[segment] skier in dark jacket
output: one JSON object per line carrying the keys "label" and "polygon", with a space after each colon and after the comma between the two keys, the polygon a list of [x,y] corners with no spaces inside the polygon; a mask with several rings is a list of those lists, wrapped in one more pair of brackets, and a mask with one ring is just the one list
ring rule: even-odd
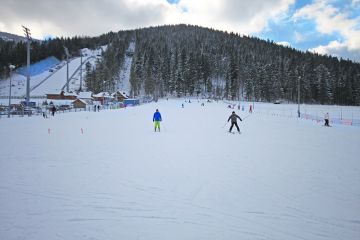
{"label": "skier in dark jacket", "polygon": [[233,111],[229,118],[228,119],[228,123],[231,119],[231,128],[230,126],[229,132],[231,132],[234,125],[235,125],[239,133],[240,133],[240,131],[239,127],[237,123],[237,118],[241,121],[243,120]]}
{"label": "skier in dark jacket", "polygon": [[51,109],[52,115],[53,117],[55,114],[56,110],[57,110],[55,106],[54,105]]}
{"label": "skier in dark jacket", "polygon": [[162,118],[160,113],[157,108],[156,111],[153,116],[153,121],[155,125],[154,128],[155,132],[156,132],[157,127],[160,133],[160,123],[162,120]]}

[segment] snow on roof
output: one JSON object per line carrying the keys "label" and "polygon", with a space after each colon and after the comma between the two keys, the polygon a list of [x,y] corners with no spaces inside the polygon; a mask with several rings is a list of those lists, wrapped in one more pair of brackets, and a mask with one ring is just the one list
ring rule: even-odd
{"label": "snow on roof", "polygon": [[64,96],[77,96],[77,94],[76,93],[68,92],[64,92]]}
{"label": "snow on roof", "polygon": [[92,95],[95,97],[103,97],[105,94],[105,92],[99,92],[99,93]]}
{"label": "snow on roof", "polygon": [[97,97],[102,97],[111,98],[111,95],[107,92],[101,92],[92,96]]}
{"label": "snow on roof", "polygon": [[130,96],[124,91],[119,91],[121,90],[117,91],[110,95],[114,96],[118,94],[120,94],[127,98]]}
{"label": "snow on roof", "polygon": [[78,97],[80,99],[92,99],[92,94],[94,93],[90,92],[79,92]]}
{"label": "snow on roof", "polygon": [[92,101],[91,100],[81,99],[77,99],[72,102],[73,103],[77,101],[80,101],[85,104],[87,105],[91,105],[92,103]]}

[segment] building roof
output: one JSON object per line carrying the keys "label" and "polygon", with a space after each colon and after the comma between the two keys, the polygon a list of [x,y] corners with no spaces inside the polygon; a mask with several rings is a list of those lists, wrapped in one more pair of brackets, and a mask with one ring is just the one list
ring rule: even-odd
{"label": "building roof", "polygon": [[77,94],[76,93],[68,92],[61,91],[59,92],[55,92],[57,93],[52,92],[45,94],[48,95],[59,95],[63,94],[65,96],[75,96],[76,98]]}
{"label": "building roof", "polygon": [[99,97],[110,98],[114,98],[107,92],[102,92],[98,93],[92,96],[95,97]]}
{"label": "building roof", "polygon": [[78,96],[76,96],[80,99],[92,99],[92,94],[94,93],[90,92],[79,92]]}
{"label": "building roof", "polygon": [[77,94],[76,93],[68,92],[64,92],[64,96],[73,96],[77,97]]}
{"label": "building roof", "polygon": [[121,95],[126,98],[128,98],[129,97],[127,93],[124,91],[117,91],[113,93],[112,96],[115,96],[120,94]]}
{"label": "building roof", "polygon": [[92,101],[87,99],[79,99],[79,98],[75,100],[71,103],[77,102],[75,101],[79,101],[87,105],[91,105],[92,103]]}

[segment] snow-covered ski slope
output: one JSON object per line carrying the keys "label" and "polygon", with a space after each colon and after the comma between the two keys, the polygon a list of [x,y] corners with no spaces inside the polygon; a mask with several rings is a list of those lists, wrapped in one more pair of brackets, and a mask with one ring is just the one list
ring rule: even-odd
{"label": "snow-covered ski slope", "polygon": [[[120,80],[118,86],[118,90],[123,91],[124,91],[128,94],[130,94],[131,90],[130,78],[132,62],[133,60],[133,56],[131,55],[125,54],[124,58],[124,62],[120,72],[119,75]],[[135,42],[130,42],[127,52],[134,53],[135,49]]]}
{"label": "snow-covered ski slope", "polygon": [[[66,83],[66,77],[67,79],[66,71],[67,73],[66,61],[64,61],[59,65],[60,69],[53,68],[54,72],[50,72],[46,71],[40,74],[30,77],[30,88],[31,89],[30,96],[44,96],[49,93],[59,93]],[[74,77],[70,80],[69,89],[70,91],[74,91],[79,89],[80,85],[80,71],[75,72],[79,68],[81,61],[80,57],[77,57],[70,60],[69,65],[69,78],[75,73]],[[26,95],[26,77],[22,75],[14,73],[12,76],[12,96],[22,97]],[[101,52],[106,50],[107,46],[103,46],[97,49],[92,50],[85,48],[81,50],[84,55],[83,60],[83,81],[85,78],[85,63],[88,59],[94,66],[95,59],[96,57],[101,58]],[[9,96],[9,79],[5,79],[0,81],[0,96]]]}
{"label": "snow-covered ski slope", "polygon": [[[311,121],[272,116],[255,112],[252,116],[237,111],[245,121],[239,123],[243,134],[230,134],[226,132],[229,125],[222,129],[232,110],[223,103],[205,103],[204,108],[196,100],[182,108],[180,100],[163,101],[131,108],[98,112],[83,112],[63,114],[47,119],[41,117],[1,119],[0,132],[1,137],[0,174],[0,238],[9,240],[20,239],[34,240],[43,239],[115,239],[254,239],[287,240],[309,239],[314,240],[337,239],[360,240],[360,128],[344,126],[323,127]],[[160,133],[153,132],[152,115],[156,108],[160,109],[163,119]]]}
{"label": "snow-covered ski slope", "polygon": [[[59,93],[66,84],[67,78],[67,68],[66,63],[62,68],[57,71],[52,77],[48,79],[30,93],[33,95],[36,96],[44,96],[48,93]],[[79,57],[71,60],[69,64],[69,78],[72,76],[79,67],[81,63],[81,58]],[[76,77],[78,78],[74,79],[69,80],[69,90],[72,91],[78,90],[78,88],[74,87],[74,85],[79,86],[79,75],[79,71]],[[83,61],[87,60],[89,58],[83,58]],[[83,75],[84,73],[86,71],[83,71]],[[83,68],[84,70],[84,66],[83,64]],[[66,87],[65,90],[66,92]]]}

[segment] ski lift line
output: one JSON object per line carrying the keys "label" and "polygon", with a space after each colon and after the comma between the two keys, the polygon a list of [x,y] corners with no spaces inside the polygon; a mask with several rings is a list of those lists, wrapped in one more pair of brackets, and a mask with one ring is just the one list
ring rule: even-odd
{"label": "ski lift line", "polygon": [[[88,57],[84,62],[83,60],[83,63],[78,67],[77,67],[73,74],[69,77],[69,82],[75,75],[76,74],[77,74],[81,67],[85,64],[92,58],[97,58],[93,56]],[[67,83],[65,83],[66,84],[62,87],[61,91],[62,90],[63,92],[66,87]]]}

